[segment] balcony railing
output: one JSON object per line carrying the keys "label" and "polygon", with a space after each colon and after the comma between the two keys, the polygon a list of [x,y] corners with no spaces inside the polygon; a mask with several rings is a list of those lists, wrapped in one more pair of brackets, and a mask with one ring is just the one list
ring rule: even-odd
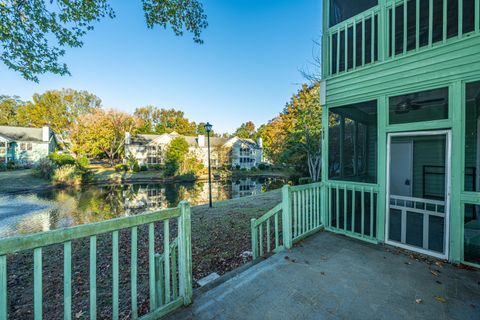
{"label": "balcony railing", "polygon": [[[138,281],[138,228],[145,226],[148,231],[148,275],[141,275],[142,279],[148,278],[149,296],[149,308],[141,319],[155,319],[183,305],[190,304],[192,297],[191,247],[190,207],[187,202],[182,202],[179,207],[156,212],[115,219],[45,232],[26,236],[7,238],[0,241],[0,319],[9,319],[9,296],[15,294],[14,290],[22,290],[22,296],[28,295],[30,288],[22,288],[9,285],[9,276],[7,263],[9,256],[18,252],[33,251],[33,319],[54,318],[43,309],[46,302],[42,294],[46,291],[51,292],[54,284],[43,282],[43,262],[52,263],[48,258],[56,259],[48,247],[59,245],[63,248],[63,278],[60,266],[54,270],[56,277],[60,272],[60,279],[63,279],[63,307],[64,319],[71,319],[75,316],[72,311],[72,297],[75,293],[72,287],[79,284],[78,278],[72,279],[72,254],[78,254],[71,242],[86,240],[88,255],[82,258],[89,270],[89,298],[83,304],[89,304],[89,319],[97,319],[97,284],[108,279],[102,272],[97,280],[97,238],[102,235],[111,236],[111,263],[112,267],[111,282],[111,314],[113,319],[119,319],[120,299],[120,283],[125,284],[125,278],[130,279],[130,295],[126,305],[131,305],[130,315],[135,320],[140,314],[146,312],[138,309],[137,293]],[[119,248],[127,246],[130,241],[130,262],[128,275],[120,271]],[[155,232],[157,223],[163,224],[163,254],[155,254]],[[176,222],[177,237],[170,242],[171,227],[175,224],[169,222]],[[125,237],[130,239],[126,244],[119,240]],[[18,279],[22,274],[18,271],[13,275]],[[12,300],[11,305],[20,302]]]}
{"label": "balcony railing", "polygon": [[321,229],[323,226],[321,219],[321,193],[322,183],[315,183],[311,184],[291,187],[287,185],[282,188],[282,202],[269,211],[260,218],[251,220],[252,250],[253,259],[284,249],[291,248],[292,244],[299,241]]}
{"label": "balcony railing", "polygon": [[324,71],[328,77],[348,72],[379,62],[396,59],[398,57],[455,41],[480,33],[480,0],[395,0],[374,7],[328,29],[325,35],[328,41],[324,42],[327,65]]}

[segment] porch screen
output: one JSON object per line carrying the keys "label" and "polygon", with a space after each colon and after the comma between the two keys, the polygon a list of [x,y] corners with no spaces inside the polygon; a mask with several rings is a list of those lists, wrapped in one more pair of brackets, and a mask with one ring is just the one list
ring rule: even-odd
{"label": "porch screen", "polygon": [[328,152],[329,158],[329,179],[372,183],[376,183],[377,179],[377,101],[370,101],[341,107],[330,108],[329,139],[329,148]]}
{"label": "porch screen", "polygon": [[389,98],[389,124],[399,124],[416,122],[448,119],[448,88],[440,88],[442,89],[437,89],[419,92]]}
{"label": "porch screen", "polygon": [[466,101],[465,120],[465,185],[464,191],[480,191],[480,113],[480,81],[467,84],[465,97]]}
{"label": "porch screen", "polygon": [[367,10],[377,5],[379,0],[330,0],[330,27],[335,25]]}
{"label": "porch screen", "polygon": [[464,230],[464,261],[480,264],[480,205],[465,204]]}

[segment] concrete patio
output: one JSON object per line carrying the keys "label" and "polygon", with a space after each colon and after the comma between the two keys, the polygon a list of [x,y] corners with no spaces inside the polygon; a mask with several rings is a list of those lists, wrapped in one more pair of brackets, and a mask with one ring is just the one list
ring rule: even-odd
{"label": "concrete patio", "polygon": [[387,246],[374,245],[326,232],[321,232],[294,247],[290,252],[284,252],[273,256],[249,268],[206,292],[197,295],[192,305],[171,315],[169,319],[367,319],[462,319],[480,319],[480,271],[469,270],[422,257]]}

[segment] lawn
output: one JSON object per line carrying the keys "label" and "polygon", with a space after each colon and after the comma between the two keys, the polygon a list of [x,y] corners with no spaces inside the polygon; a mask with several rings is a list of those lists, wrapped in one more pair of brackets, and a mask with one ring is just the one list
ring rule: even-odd
{"label": "lawn", "polygon": [[[250,226],[250,219],[261,216],[281,201],[280,189],[255,196],[214,203],[214,208],[208,208],[208,205],[192,207],[192,237],[193,277],[195,281],[213,272],[222,275],[250,261],[251,257],[246,253],[251,251]],[[9,313],[12,319],[32,318],[33,303],[32,252],[22,252],[8,257],[8,271]],[[43,249],[43,281],[44,317],[50,319],[63,318],[63,246],[56,245]],[[88,239],[81,239],[73,242],[72,253],[72,308],[76,319],[88,318],[89,302],[88,303],[89,288]],[[111,292],[112,271],[111,236],[107,234],[98,236],[97,243],[97,291],[98,319],[111,319]],[[122,230],[120,234],[120,318],[125,319],[130,318],[130,230]],[[148,228],[138,228],[138,300],[140,315],[148,310]],[[162,252],[161,222],[156,227],[156,252]],[[175,224],[172,220],[171,230],[176,230]]]}
{"label": "lawn", "polygon": [[20,170],[8,171],[0,172],[0,193],[5,193],[22,192],[39,190],[44,188],[51,187],[51,181],[36,176],[33,169],[26,169],[24,170]]}

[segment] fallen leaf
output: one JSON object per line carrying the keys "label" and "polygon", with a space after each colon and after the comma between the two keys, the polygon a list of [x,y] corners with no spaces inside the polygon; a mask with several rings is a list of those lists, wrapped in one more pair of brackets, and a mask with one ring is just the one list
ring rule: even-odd
{"label": "fallen leaf", "polygon": [[432,275],[437,276],[438,276],[438,273],[434,271],[430,270],[432,271],[430,271]]}
{"label": "fallen leaf", "polygon": [[423,302],[423,300],[419,298],[414,301],[418,304],[424,303]]}
{"label": "fallen leaf", "polygon": [[446,303],[446,299],[444,297],[440,296],[434,296],[437,301],[442,303]]}

